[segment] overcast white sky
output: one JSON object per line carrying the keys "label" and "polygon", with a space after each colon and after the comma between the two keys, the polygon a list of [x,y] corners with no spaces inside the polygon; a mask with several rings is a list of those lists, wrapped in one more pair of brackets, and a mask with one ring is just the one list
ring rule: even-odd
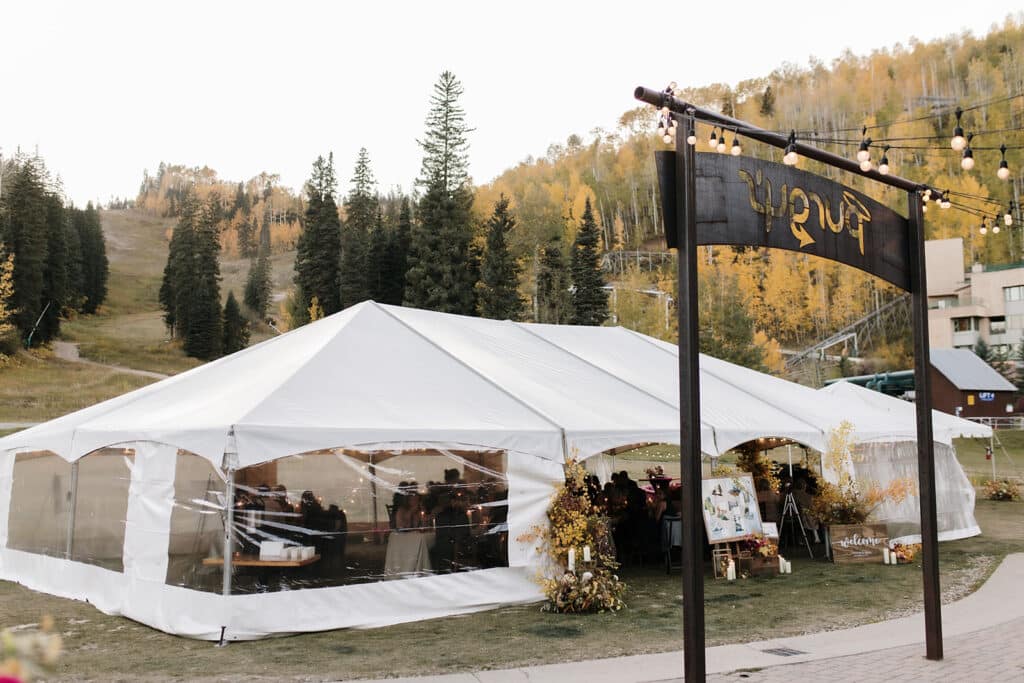
{"label": "overcast white sky", "polygon": [[432,86],[441,70],[451,69],[464,84],[467,119],[476,130],[471,136],[471,174],[483,183],[529,155],[542,155],[550,144],[599,126],[612,130],[620,114],[633,106],[634,86],[662,87],[673,79],[683,86],[737,81],[766,74],[785,61],[805,65],[811,55],[828,62],[848,47],[859,55],[915,37],[925,41],[966,30],[981,36],[1013,9],[1005,0],[979,0],[925,8],[919,3],[866,0],[844,3],[780,1],[724,5],[685,3],[519,1],[515,2],[273,2],[34,2],[4,0],[0,6],[0,152],[9,157],[17,148],[38,149],[74,201],[135,195],[145,167],[152,172],[160,161],[213,167],[224,178],[243,181],[264,170],[281,174],[284,185],[300,188],[316,155],[333,150],[344,193],[359,147],[366,146],[382,190],[396,184],[408,189],[419,170],[420,152],[414,139],[421,135]]}

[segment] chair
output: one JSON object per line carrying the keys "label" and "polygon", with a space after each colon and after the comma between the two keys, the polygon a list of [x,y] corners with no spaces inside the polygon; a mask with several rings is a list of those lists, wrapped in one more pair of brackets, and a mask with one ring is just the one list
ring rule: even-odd
{"label": "chair", "polygon": [[389,521],[389,528],[394,531],[397,527],[396,525],[395,514],[395,506],[390,504],[385,504],[385,506]]}
{"label": "chair", "polygon": [[[667,575],[673,569],[677,568],[682,569],[682,551],[681,547],[682,535],[681,516],[667,514],[663,516],[661,526],[661,545],[664,556],[666,571]],[[679,550],[679,564],[673,563],[673,551],[678,548]]]}

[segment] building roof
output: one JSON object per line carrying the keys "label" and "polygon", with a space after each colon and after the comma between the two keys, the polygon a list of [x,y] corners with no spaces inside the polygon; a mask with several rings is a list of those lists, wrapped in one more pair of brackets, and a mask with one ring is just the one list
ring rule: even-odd
{"label": "building roof", "polygon": [[930,356],[932,365],[956,387],[961,390],[986,391],[1016,391],[1016,387],[1008,381],[972,351],[967,349],[931,349]]}

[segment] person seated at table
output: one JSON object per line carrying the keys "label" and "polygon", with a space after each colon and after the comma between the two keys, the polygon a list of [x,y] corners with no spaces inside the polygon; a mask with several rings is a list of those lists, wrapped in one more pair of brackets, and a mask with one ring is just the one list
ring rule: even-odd
{"label": "person seated at table", "polygon": [[301,525],[307,529],[316,530],[320,530],[323,520],[324,511],[320,502],[311,490],[305,490],[301,496],[300,503]]}

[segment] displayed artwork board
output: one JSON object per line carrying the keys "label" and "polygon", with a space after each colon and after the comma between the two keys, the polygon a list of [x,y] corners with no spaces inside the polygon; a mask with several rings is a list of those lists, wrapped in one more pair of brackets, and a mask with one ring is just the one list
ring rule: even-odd
{"label": "displayed artwork board", "polygon": [[711,544],[735,541],[763,531],[755,488],[751,474],[737,476],[706,479],[702,480],[702,490],[701,494],[703,515],[708,538]]}

